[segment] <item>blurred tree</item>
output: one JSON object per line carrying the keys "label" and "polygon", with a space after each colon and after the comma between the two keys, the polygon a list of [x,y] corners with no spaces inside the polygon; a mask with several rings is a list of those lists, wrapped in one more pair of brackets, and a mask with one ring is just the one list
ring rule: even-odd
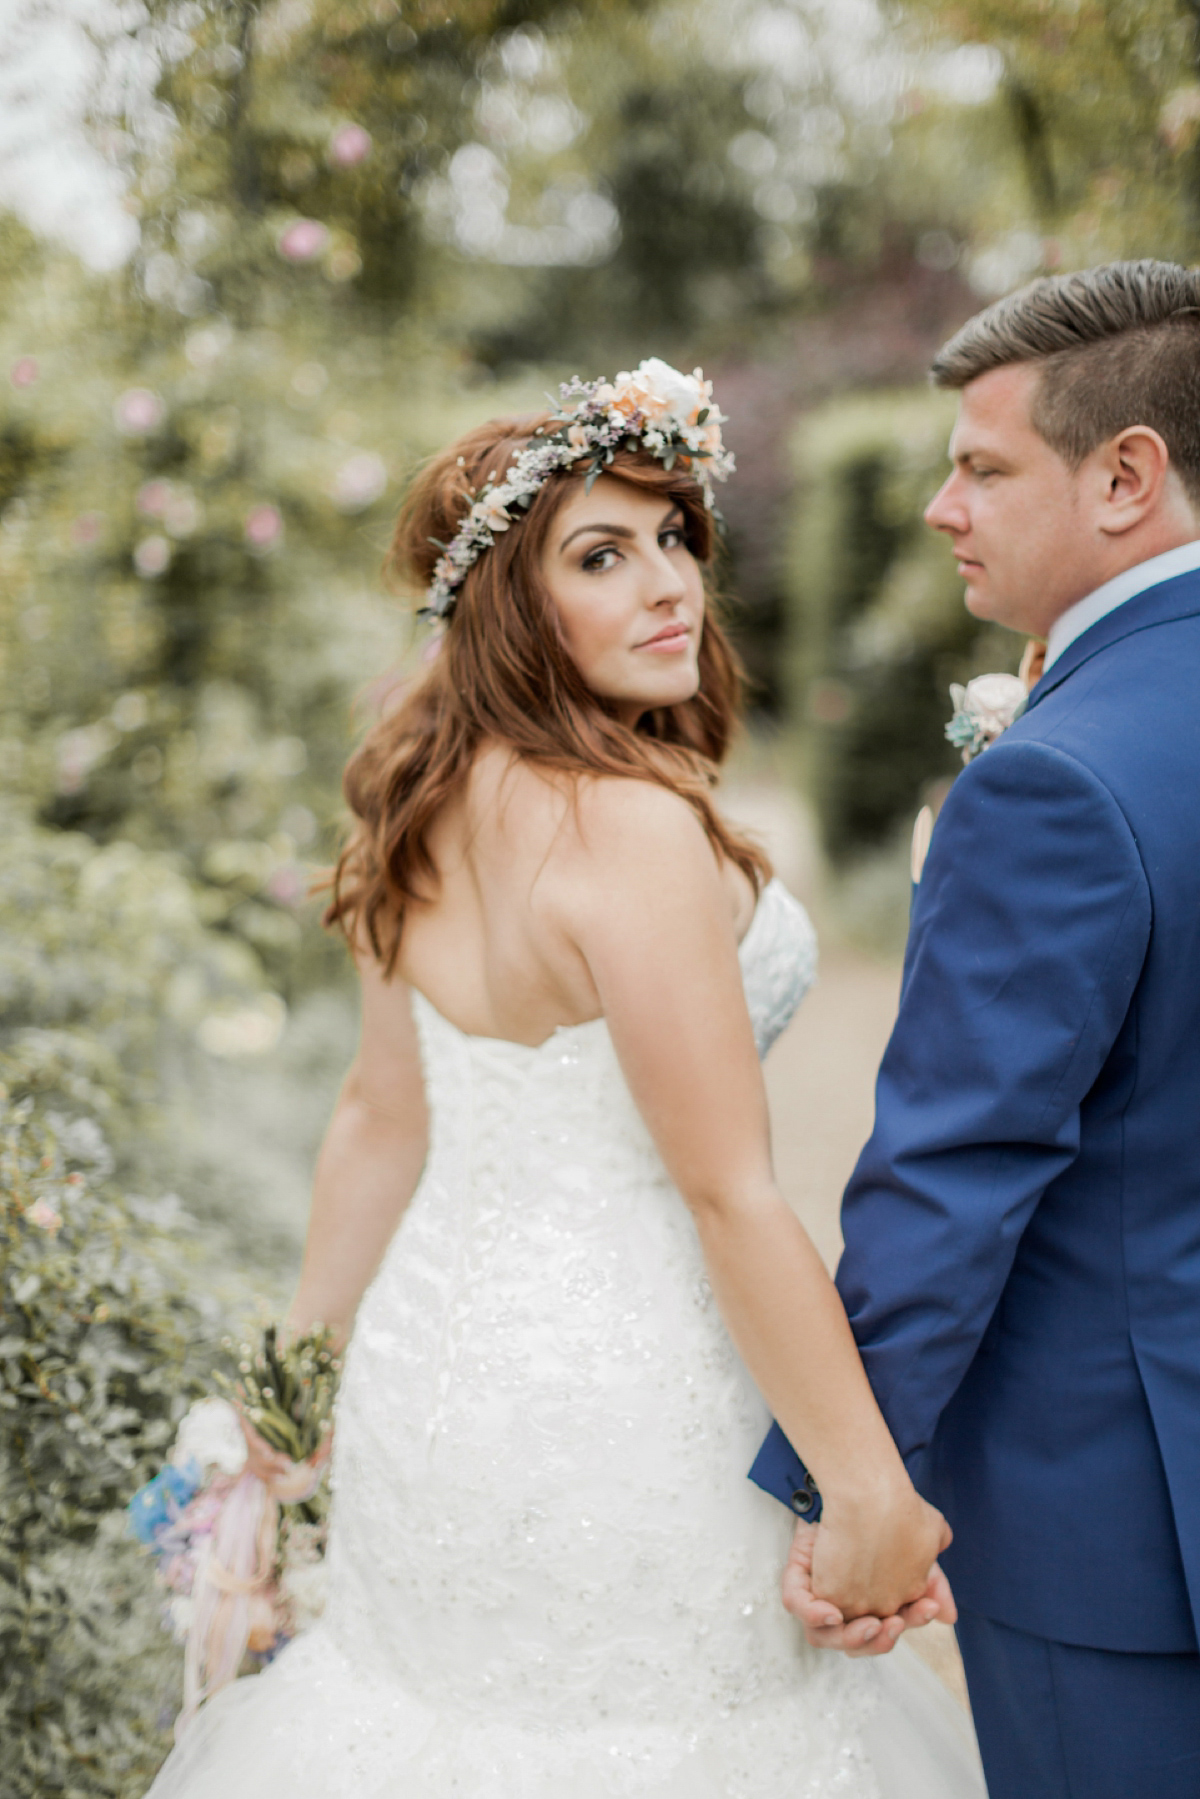
{"label": "blurred tree", "polygon": [[[1119,256],[1155,255],[1190,262],[1200,253],[1200,5],[1196,0],[903,0],[902,14],[918,27],[922,44],[945,56],[955,44],[976,55],[985,49],[994,57],[997,79],[992,104],[966,123],[966,136],[981,148],[981,125],[995,161],[983,184],[990,190],[981,207],[979,174],[957,166],[933,175],[935,187],[975,196],[973,230],[982,288],[1000,291],[1044,267],[1077,267]],[[956,124],[936,105],[902,130],[920,142],[924,167],[952,156]]]}

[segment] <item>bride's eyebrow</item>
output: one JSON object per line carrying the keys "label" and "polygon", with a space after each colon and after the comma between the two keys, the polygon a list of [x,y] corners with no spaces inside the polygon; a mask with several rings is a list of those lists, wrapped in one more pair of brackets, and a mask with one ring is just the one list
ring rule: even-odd
{"label": "bride's eyebrow", "polygon": [[635,535],[634,531],[624,526],[597,522],[582,525],[568,535],[560,544],[560,553],[578,536],[585,533],[593,533],[614,536],[625,539],[632,539]]}
{"label": "bride's eyebrow", "polygon": [[[576,537],[590,532],[630,540],[637,534],[629,528],[620,525],[597,522],[580,525],[566,537],[559,546],[561,554]],[[676,523],[682,523],[683,517],[682,508],[674,505],[665,515],[658,527],[660,532]]]}

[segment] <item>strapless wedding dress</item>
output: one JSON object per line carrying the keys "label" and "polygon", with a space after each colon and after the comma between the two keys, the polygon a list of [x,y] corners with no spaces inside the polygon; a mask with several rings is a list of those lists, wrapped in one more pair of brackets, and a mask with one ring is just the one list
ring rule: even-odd
{"label": "strapless wedding dress", "polygon": [[[261,1674],[235,1683],[200,1714],[152,1787],[153,1799],[983,1799],[966,1717],[913,1655],[864,1664],[807,1649],[778,1597],[791,1520],[745,1476],[769,1420],[714,1306],[694,1226],[629,1095],[604,1020],[559,1029],[538,1048],[464,1034],[414,996],[432,1122],[429,1158],[414,1199],[360,1308],[337,1409],[327,1611]],[[765,889],[739,955],[760,1053],[789,1021],[815,970],[815,940],[804,909],[775,881]]]}

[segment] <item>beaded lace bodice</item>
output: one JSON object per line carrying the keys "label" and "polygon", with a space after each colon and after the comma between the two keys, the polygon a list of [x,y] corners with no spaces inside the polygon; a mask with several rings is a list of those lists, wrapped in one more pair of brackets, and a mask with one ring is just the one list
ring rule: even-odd
{"label": "beaded lace bodice", "polygon": [[[860,1735],[874,1683],[865,1667],[807,1651],[777,1599],[789,1532],[788,1515],[745,1478],[768,1419],[714,1306],[694,1226],[629,1095],[604,1020],[558,1030],[538,1048],[462,1034],[418,996],[414,1000],[431,1114],[431,1151],[417,1192],[361,1308],[344,1374],[336,1424],[329,1602],[323,1620],[262,1675],[222,1696],[167,1766],[152,1799],[232,1799],[227,1776],[238,1758],[234,1793],[325,1799],[872,1799],[880,1792]],[[765,889],[740,954],[759,1051],[786,1025],[814,974],[816,941],[804,910],[774,881]]]}

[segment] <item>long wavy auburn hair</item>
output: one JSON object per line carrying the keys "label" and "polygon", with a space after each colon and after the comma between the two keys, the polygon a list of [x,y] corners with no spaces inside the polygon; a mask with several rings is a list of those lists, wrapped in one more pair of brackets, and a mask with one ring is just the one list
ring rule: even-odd
{"label": "long wavy auburn hair", "polygon": [[[693,808],[719,857],[735,863],[759,887],[771,872],[765,853],[721,818],[710,795],[740,712],[742,668],[716,617],[708,572],[713,550],[713,526],[699,487],[682,463],[669,472],[647,453],[621,451],[611,464],[611,475],[680,506],[688,548],[705,568],[708,603],[699,654],[700,685],[691,700],[645,713],[635,730],[619,720],[611,703],[591,693],[567,652],[540,566],[550,524],[581,476],[566,472],[549,478],[524,515],[469,569],[436,656],[371,729],[346,766],[342,788],[355,821],[332,876],[325,920],[357,944],[365,940],[389,974],[395,965],[406,907],[436,894],[440,876],[429,847],[429,832],[442,807],[463,789],[480,746],[497,739],[530,763],[569,778],[608,776],[649,780],[679,795]],[[426,465],[416,478],[400,513],[386,567],[410,586],[427,586],[436,560],[485,482],[498,481],[544,419],[496,419],[471,431]]]}

